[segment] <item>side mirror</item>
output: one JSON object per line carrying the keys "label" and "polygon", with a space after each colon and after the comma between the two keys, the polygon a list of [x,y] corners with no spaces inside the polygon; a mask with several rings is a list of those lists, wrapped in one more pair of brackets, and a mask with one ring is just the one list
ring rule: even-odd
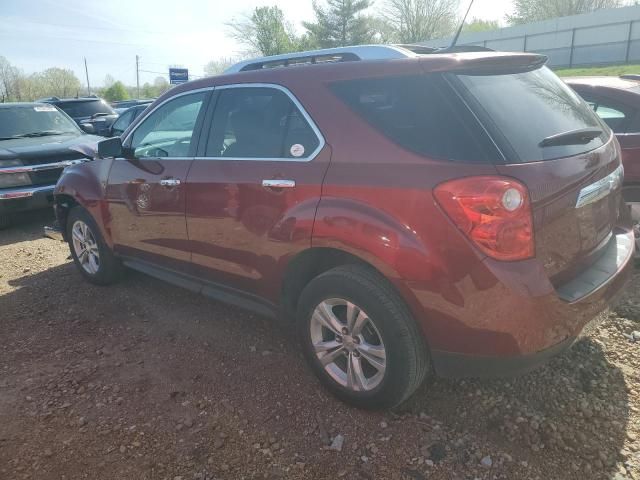
{"label": "side mirror", "polygon": [[80,124],[81,129],[86,133],[91,134],[95,134],[96,132],[94,125],[87,123],[82,123],[84,124]]}
{"label": "side mirror", "polygon": [[123,150],[122,141],[120,137],[113,137],[100,141],[98,144],[98,156],[101,158],[119,157],[123,157]]}

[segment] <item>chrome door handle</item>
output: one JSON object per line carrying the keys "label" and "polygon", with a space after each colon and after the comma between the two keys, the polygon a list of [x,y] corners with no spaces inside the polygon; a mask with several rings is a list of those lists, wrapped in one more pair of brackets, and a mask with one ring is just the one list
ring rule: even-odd
{"label": "chrome door handle", "polygon": [[294,180],[271,179],[269,180],[266,179],[262,181],[262,186],[266,188],[275,188],[273,189],[280,188],[278,189],[287,188],[295,188],[296,184]]}
{"label": "chrome door handle", "polygon": [[160,181],[160,185],[167,187],[174,187],[180,185],[180,183],[181,183],[179,179],[163,179],[161,180]]}

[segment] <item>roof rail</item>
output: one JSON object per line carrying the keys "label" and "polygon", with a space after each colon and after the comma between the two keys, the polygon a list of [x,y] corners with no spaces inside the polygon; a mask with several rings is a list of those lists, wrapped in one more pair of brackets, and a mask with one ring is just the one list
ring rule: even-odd
{"label": "roof rail", "polygon": [[60,100],[59,98],[55,96],[52,96],[50,97],[41,98],[36,100],[34,101],[38,103],[43,103],[55,101],[59,101]]}
{"label": "roof rail", "polygon": [[640,74],[624,74],[619,76],[620,79],[638,81],[640,81]]}
{"label": "roof rail", "polygon": [[362,45],[360,46],[342,47],[277,55],[258,58],[237,63],[226,69],[224,73],[233,73],[270,68],[296,66],[313,64],[368,60],[376,60],[406,58],[414,57],[422,53],[431,53],[435,49],[417,45]]}

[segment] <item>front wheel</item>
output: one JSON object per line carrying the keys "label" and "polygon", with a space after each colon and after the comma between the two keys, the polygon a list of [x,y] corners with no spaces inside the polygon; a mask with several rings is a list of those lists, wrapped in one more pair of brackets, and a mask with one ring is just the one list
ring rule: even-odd
{"label": "front wheel", "polygon": [[107,285],[115,282],[120,278],[122,267],[120,262],[106,244],[100,233],[99,229],[93,218],[84,208],[77,206],[70,211],[67,220],[67,237],[74,263],[82,275],[90,282],[99,285]]}
{"label": "front wheel", "polygon": [[362,408],[388,408],[397,406],[410,397],[422,382],[428,371],[429,365],[427,348],[416,324],[404,302],[381,275],[367,267],[356,265],[348,265],[332,269],[312,280],[301,295],[298,311],[298,330],[304,353],[312,368],[323,384],[340,399]]}

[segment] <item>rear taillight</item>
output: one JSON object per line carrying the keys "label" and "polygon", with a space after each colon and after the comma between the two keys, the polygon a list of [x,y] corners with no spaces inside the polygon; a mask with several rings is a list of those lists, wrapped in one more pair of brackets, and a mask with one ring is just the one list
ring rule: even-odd
{"label": "rear taillight", "polygon": [[437,201],[441,207],[457,226],[461,230],[486,254],[494,259],[511,261],[531,258],[534,254],[534,242],[532,216],[528,192],[525,186],[515,180],[504,177],[483,176],[479,177],[469,177],[446,182],[437,186],[434,192]]}

